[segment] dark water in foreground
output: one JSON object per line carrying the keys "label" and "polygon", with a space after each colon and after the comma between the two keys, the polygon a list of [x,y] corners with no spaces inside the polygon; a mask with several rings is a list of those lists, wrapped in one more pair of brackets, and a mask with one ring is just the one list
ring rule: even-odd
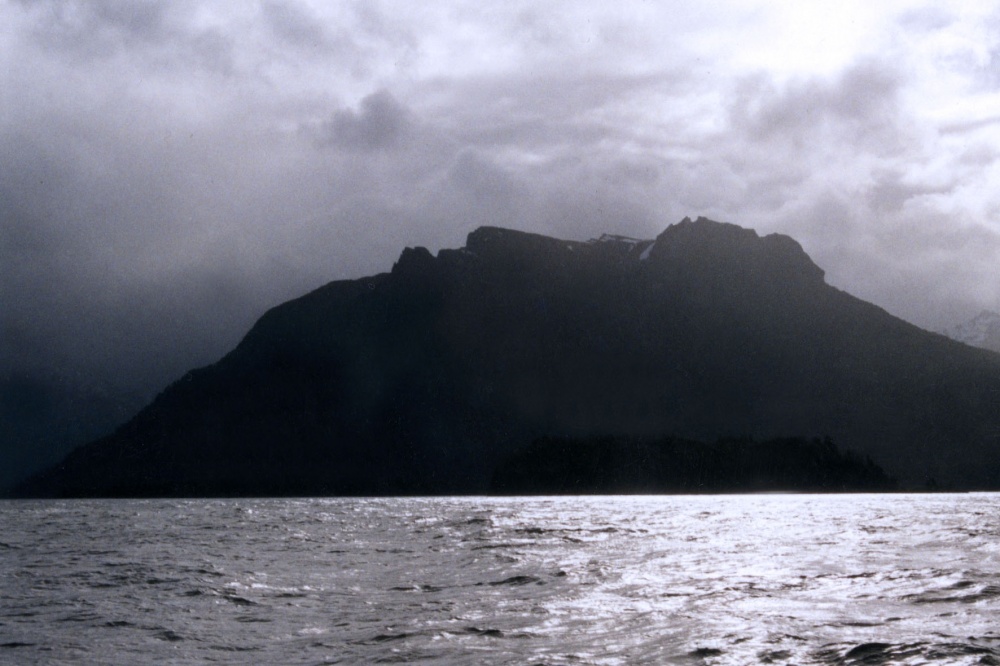
{"label": "dark water in foreground", "polygon": [[323,664],[327,663],[548,664],[1000,664],[1000,495],[731,496],[697,497],[224,500],[0,502],[0,663],[9,664]]}

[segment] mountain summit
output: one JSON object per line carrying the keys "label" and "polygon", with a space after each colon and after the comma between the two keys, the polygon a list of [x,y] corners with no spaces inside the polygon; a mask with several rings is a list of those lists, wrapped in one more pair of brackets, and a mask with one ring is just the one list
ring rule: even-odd
{"label": "mountain summit", "polygon": [[234,350],[213,365],[187,373],[114,434],[91,443],[20,487],[21,495],[111,495],[325,494],[342,495],[483,493],[498,466],[539,437],[681,437],[705,441],[723,437],[825,437],[868,456],[906,486],[921,487],[930,481],[951,488],[1000,488],[1000,358],[918,328],[824,283],[823,274],[795,240],[700,218],[672,225],[652,241],[609,235],[583,243],[493,227],[475,229],[463,248],[433,254],[424,248],[405,248],[390,272],[356,280],[334,282],[266,312]]}

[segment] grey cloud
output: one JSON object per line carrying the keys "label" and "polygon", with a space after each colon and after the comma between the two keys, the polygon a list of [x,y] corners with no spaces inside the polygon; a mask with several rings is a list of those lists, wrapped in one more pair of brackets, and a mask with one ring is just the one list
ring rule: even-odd
{"label": "grey cloud", "polygon": [[993,49],[990,53],[989,63],[984,68],[982,75],[987,85],[992,88],[1000,87],[1000,47]]}
{"label": "grey cloud", "polygon": [[939,127],[938,131],[943,134],[959,134],[971,132],[998,124],[1000,124],[1000,115],[995,115],[975,120],[955,123],[949,123]]}
{"label": "grey cloud", "polygon": [[31,22],[31,35],[48,57],[57,53],[69,59],[71,68],[87,62],[102,64],[117,58],[124,58],[130,66],[142,65],[147,70],[169,70],[190,72],[191,68],[232,76],[235,66],[233,38],[216,27],[196,25],[192,20],[195,15],[194,7],[184,0],[111,0],[96,2],[81,0],[17,0]]}
{"label": "grey cloud", "polygon": [[898,149],[898,94],[903,80],[893,69],[876,62],[862,62],[850,68],[833,81],[818,79],[792,82],[780,90],[764,75],[740,81],[729,107],[730,122],[756,140],[780,139],[784,141],[805,142],[808,137],[829,127],[842,138],[868,151],[890,154]]}
{"label": "grey cloud", "polygon": [[[112,0],[97,2],[81,0],[17,0],[30,23],[29,33],[43,61],[62,57],[69,68],[79,70],[86,65],[102,68],[111,63],[123,63],[128,67],[141,67],[148,74],[155,71],[180,72],[203,71],[231,77],[236,69],[233,39],[216,27],[196,25],[192,20],[196,14],[192,5],[184,0],[172,2],[165,0]],[[106,69],[102,75],[111,80],[120,74]]]}
{"label": "grey cloud", "polygon": [[548,20],[537,11],[529,8],[518,12],[511,21],[511,27],[514,34],[526,37],[531,41],[537,42],[545,45],[549,45],[559,41],[561,31],[559,22]]}
{"label": "grey cloud", "polygon": [[771,220],[783,230],[793,235],[827,274],[827,281],[861,298],[876,303],[896,315],[930,329],[939,331],[984,309],[995,309],[1000,299],[1000,286],[995,279],[996,256],[1000,256],[1000,233],[964,217],[942,213],[922,196],[936,189],[902,184],[900,172],[879,173],[877,183],[858,195],[831,186],[798,198]]}
{"label": "grey cloud", "polygon": [[828,101],[831,109],[840,116],[854,119],[869,120],[873,117],[893,115],[897,110],[897,94],[902,84],[902,77],[892,68],[876,62],[864,62],[847,70],[834,85],[828,94]]}
{"label": "grey cloud", "polygon": [[987,22],[986,38],[990,41],[987,45],[988,61],[984,64],[974,67],[974,73],[980,85],[989,90],[995,90],[1000,88],[1000,9],[995,9]]}
{"label": "grey cloud", "polygon": [[404,107],[387,91],[382,90],[369,95],[362,100],[358,110],[346,109],[337,110],[329,121],[324,124],[321,131],[321,139],[326,143],[349,150],[366,151],[377,151],[398,147],[407,137],[411,129],[412,120],[409,111]]}
{"label": "grey cloud", "polygon": [[958,162],[961,166],[970,167],[977,170],[981,170],[986,167],[1000,161],[1000,151],[991,145],[983,143],[981,144],[969,146],[958,155]]}
{"label": "grey cloud", "polygon": [[938,6],[930,5],[914,9],[903,12],[898,19],[899,25],[908,30],[929,31],[939,30],[952,24],[955,19],[953,14]]}
{"label": "grey cloud", "polygon": [[897,169],[890,169],[874,175],[874,180],[866,193],[866,202],[871,211],[880,216],[889,213],[897,213],[902,211],[907,203],[928,195],[947,193],[955,187],[954,183],[934,186],[923,184],[905,183],[905,174]]}
{"label": "grey cloud", "polygon": [[465,150],[460,153],[449,171],[449,180],[459,188],[466,191],[477,200],[482,201],[483,205],[493,209],[507,205],[515,195],[516,189],[510,173],[482,158],[473,151]]}
{"label": "grey cloud", "polygon": [[74,3],[73,14],[90,14],[86,22],[90,28],[104,26],[114,29],[126,36],[143,41],[161,41],[169,32],[166,19],[169,5],[160,0],[104,0],[99,3]]}
{"label": "grey cloud", "polygon": [[244,264],[217,251],[203,226],[234,225],[232,205],[218,206],[243,187],[229,157],[234,149],[223,136],[206,137],[209,147],[184,140],[179,155],[174,142],[135,124],[144,116],[124,100],[120,115],[103,115],[104,109],[78,110],[71,106],[39,110],[32,119],[38,126],[14,125],[15,115],[0,127],[0,153],[6,157],[0,174],[0,318],[4,343],[14,345],[13,354],[0,354],[0,374],[16,371],[33,375],[59,367],[70,376],[88,376],[127,392],[155,390],[191,365],[208,362],[225,350],[263,307],[304,288],[302,279],[285,279],[269,287],[269,266]]}
{"label": "grey cloud", "polygon": [[110,0],[99,2],[87,2],[83,0],[18,0],[21,6],[32,13],[36,19],[34,29],[37,36],[48,46],[59,48],[86,55],[108,55],[129,46],[145,43],[162,43],[172,32],[169,19],[172,3],[161,0]]}
{"label": "grey cloud", "polygon": [[235,75],[235,66],[233,40],[216,29],[205,29],[197,32],[189,38],[189,46],[191,53],[191,59],[194,64],[207,71],[228,76]]}
{"label": "grey cloud", "polygon": [[666,226],[671,211],[657,209],[651,198],[660,186],[665,168],[661,162],[642,158],[624,159],[583,159],[575,155],[546,161],[530,166],[505,167],[480,149],[466,149],[459,154],[449,172],[449,188],[437,215],[439,220],[464,221],[467,228],[487,224],[526,229],[565,238],[583,240],[609,232],[645,237],[653,235]]}
{"label": "grey cloud", "polygon": [[428,94],[433,95],[446,89],[449,103],[437,121],[451,128],[467,140],[486,143],[514,143],[587,145],[607,138],[622,138],[638,129],[607,122],[598,112],[644,94],[682,97],[696,87],[691,76],[678,69],[644,74],[567,73],[537,72],[501,77],[484,76],[462,80],[439,80],[428,84]]}
{"label": "grey cloud", "polygon": [[322,48],[329,45],[329,36],[323,24],[299,5],[283,2],[282,3],[270,1],[262,4],[262,14],[271,30],[286,43],[303,48]]}
{"label": "grey cloud", "polygon": [[400,70],[411,64],[417,41],[410,32],[387,17],[375,3],[333,3],[319,6],[337,13],[336,19],[321,14],[308,4],[295,0],[268,0],[260,5],[260,17],[274,44],[268,48],[269,60],[282,62],[300,72],[320,62],[326,68],[345,73],[354,80],[368,80],[386,59],[386,54],[392,54],[393,69]]}
{"label": "grey cloud", "polygon": [[738,158],[756,161],[729,137],[697,138],[686,123],[698,119],[696,109],[647,124],[609,122],[616,108],[640,98],[650,105],[664,104],[676,109],[701,90],[698,78],[680,71],[671,70],[637,75],[581,74],[556,76],[542,72],[510,77],[480,77],[468,80],[431,82],[423,93],[436,104],[422,106],[421,122],[447,136],[452,144],[503,172],[505,182],[513,182],[517,203],[509,205],[510,197],[503,197],[504,206],[493,200],[468,213],[468,218],[502,224],[509,219],[516,227],[529,222],[535,230],[573,238],[590,237],[608,231],[650,237],[686,214],[710,213],[737,208],[752,186],[778,196],[763,183],[795,182],[787,177],[787,160],[775,160],[778,173],[760,169],[756,163],[743,170],[732,168]]}
{"label": "grey cloud", "polygon": [[1000,300],[1000,288],[995,279],[996,256],[1000,256],[1000,234],[984,225],[946,215],[928,207],[912,208],[881,230],[876,238],[877,262],[873,262],[871,277],[854,276],[855,281],[868,282],[870,296],[905,318],[939,330],[968,316],[983,309],[994,309]]}

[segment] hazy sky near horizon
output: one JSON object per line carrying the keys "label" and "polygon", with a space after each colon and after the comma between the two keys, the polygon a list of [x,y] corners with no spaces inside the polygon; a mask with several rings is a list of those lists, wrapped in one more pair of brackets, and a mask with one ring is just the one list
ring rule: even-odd
{"label": "hazy sky near horizon", "polygon": [[922,326],[940,330],[1000,303],[1000,2],[796,1],[548,2],[460,3],[147,0],[0,0],[0,336],[0,371],[77,373],[117,386],[156,387],[191,366],[211,362],[234,345],[264,309],[328,281],[387,271],[404,246],[459,247],[470,230],[487,223],[582,240],[607,232],[650,238],[684,216],[702,216],[795,237],[837,286]]}

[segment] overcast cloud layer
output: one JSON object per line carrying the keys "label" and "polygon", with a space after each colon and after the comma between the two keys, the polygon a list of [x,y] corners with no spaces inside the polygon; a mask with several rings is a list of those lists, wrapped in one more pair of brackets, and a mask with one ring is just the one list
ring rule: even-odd
{"label": "overcast cloud layer", "polygon": [[840,2],[813,9],[803,2],[538,3],[202,2],[195,0],[0,0],[0,376],[57,376],[112,392],[150,393],[191,367],[213,361],[233,346],[264,309],[331,280],[387,271],[403,246],[458,247],[479,224],[502,225],[580,240],[608,232],[650,238],[688,214],[795,236],[835,285],[924,327],[940,329],[1000,304],[1000,10],[996,3]]}

